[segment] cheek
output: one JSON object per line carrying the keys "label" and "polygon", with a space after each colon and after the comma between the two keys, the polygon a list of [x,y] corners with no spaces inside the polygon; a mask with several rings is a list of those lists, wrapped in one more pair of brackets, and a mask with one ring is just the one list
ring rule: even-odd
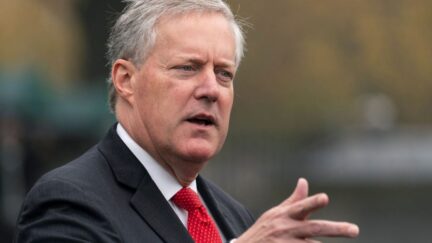
{"label": "cheek", "polygon": [[137,106],[141,107],[140,108],[140,112],[148,113],[145,115],[158,115],[160,109],[162,109],[165,101],[166,101],[167,89],[163,87],[164,83],[156,77],[151,77],[141,81],[143,82],[136,87],[136,98],[138,102]]}
{"label": "cheek", "polygon": [[229,119],[230,113],[232,109],[234,96],[233,95],[233,91],[231,90],[229,90],[225,95],[221,97],[221,106],[220,108],[223,113],[223,114],[228,121]]}
{"label": "cheek", "polygon": [[164,97],[162,97],[163,93],[160,91],[160,87],[154,84],[148,83],[137,86],[138,90],[137,90],[135,99],[136,103],[137,111],[142,123],[146,125],[147,129],[151,129],[150,133],[155,132],[161,128],[159,124],[164,124],[163,121],[165,120],[161,111],[164,109],[163,104]]}
{"label": "cheek", "polygon": [[[147,103],[142,106],[142,111],[148,113],[142,115],[143,119],[147,119],[152,120],[151,125],[152,129],[155,132],[162,133],[158,135],[162,135],[166,136],[175,135],[179,135],[175,133],[175,129],[176,125],[182,117],[183,113],[182,112],[186,106],[185,91],[180,88],[168,83],[164,83],[159,85],[153,86],[150,94],[141,94],[147,98],[142,98]],[[143,109],[148,109],[146,111]]]}

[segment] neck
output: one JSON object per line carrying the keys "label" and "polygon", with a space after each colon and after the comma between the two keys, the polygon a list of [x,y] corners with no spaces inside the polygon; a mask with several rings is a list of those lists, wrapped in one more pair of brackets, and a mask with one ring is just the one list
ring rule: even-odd
{"label": "neck", "polygon": [[171,156],[166,156],[171,153],[165,153],[161,154],[151,143],[146,140],[146,136],[139,136],[139,133],[134,133],[134,131],[139,131],[144,132],[145,129],[137,129],[137,124],[133,123],[131,119],[124,119],[124,116],[121,116],[121,113],[117,113],[117,119],[118,121],[132,139],[169,173],[175,178],[182,187],[188,187],[197,177],[206,162],[188,161],[182,159],[182,158]]}

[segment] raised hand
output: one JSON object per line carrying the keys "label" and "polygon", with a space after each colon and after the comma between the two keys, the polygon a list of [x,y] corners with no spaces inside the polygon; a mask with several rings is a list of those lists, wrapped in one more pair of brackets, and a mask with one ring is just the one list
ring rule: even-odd
{"label": "raised hand", "polygon": [[312,196],[308,196],[308,183],[305,179],[300,178],[294,191],[290,197],[277,206],[265,212],[256,222],[256,223],[235,241],[237,243],[256,243],[261,242],[266,243],[275,242],[298,243],[303,242],[307,243],[316,242],[313,238],[318,237],[347,237],[351,238],[356,237],[359,233],[359,229],[356,225],[346,222],[339,222],[324,220],[310,220],[309,217],[313,212],[327,206],[329,202],[328,196],[324,193],[316,194]]}

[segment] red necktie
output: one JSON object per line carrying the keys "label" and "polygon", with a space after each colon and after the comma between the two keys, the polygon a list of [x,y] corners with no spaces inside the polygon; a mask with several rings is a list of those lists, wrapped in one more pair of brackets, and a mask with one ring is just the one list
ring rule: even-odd
{"label": "red necktie", "polygon": [[196,243],[221,243],[222,241],[216,226],[212,219],[207,212],[206,208],[204,206],[201,202],[198,195],[192,190],[188,188],[182,188],[173,196],[172,201],[179,207],[186,210],[188,213],[187,228],[191,236]]}

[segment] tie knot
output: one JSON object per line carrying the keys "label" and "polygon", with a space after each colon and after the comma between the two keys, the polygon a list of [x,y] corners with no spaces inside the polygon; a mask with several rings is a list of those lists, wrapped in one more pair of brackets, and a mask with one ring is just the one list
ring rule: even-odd
{"label": "tie knot", "polygon": [[180,190],[173,196],[172,201],[179,207],[189,212],[194,210],[202,206],[202,204],[198,194],[189,188],[183,188]]}

